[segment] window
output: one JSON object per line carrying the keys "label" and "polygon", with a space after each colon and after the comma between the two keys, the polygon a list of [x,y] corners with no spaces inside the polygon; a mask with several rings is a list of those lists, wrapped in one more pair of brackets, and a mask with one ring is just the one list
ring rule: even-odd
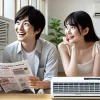
{"label": "window", "polygon": [[48,13],[47,15],[48,8],[47,10],[48,5],[47,7],[47,1],[49,0],[9,0],[9,3],[8,0],[0,0],[0,17],[1,15],[0,20],[0,45],[3,44],[1,45],[6,45],[8,41],[8,34],[9,36],[8,32],[9,28],[9,23],[8,22],[3,20],[4,17],[9,19],[14,20],[15,13],[22,7],[26,5],[31,5],[40,10],[44,15],[46,19],[46,25],[44,30],[43,33],[44,34],[49,33],[47,32],[48,28],[48,15],[47,17]]}
{"label": "window", "polygon": [[3,7],[4,9],[3,4],[3,0],[0,0],[0,16],[3,16],[4,14],[3,9],[4,11]]}
{"label": "window", "polygon": [[[9,3],[8,0],[0,0],[0,16],[1,16],[14,20],[15,13],[22,7],[26,5],[31,5],[40,10],[44,15],[46,19],[46,26],[48,22],[48,15],[47,17],[48,13],[47,15],[48,9],[47,10],[48,6],[47,3],[48,5],[48,0],[9,0]],[[9,10],[9,14],[8,12]]]}

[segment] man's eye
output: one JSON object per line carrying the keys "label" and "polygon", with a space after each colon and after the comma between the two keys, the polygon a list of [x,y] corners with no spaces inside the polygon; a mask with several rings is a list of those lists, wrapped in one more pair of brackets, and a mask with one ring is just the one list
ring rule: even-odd
{"label": "man's eye", "polygon": [[29,26],[29,23],[24,23],[24,25]]}
{"label": "man's eye", "polygon": [[18,21],[16,21],[16,24],[20,24],[20,22]]}

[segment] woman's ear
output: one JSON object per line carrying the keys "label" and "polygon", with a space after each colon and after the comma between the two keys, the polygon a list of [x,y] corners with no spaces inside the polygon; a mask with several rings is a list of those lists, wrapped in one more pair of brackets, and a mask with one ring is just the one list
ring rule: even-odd
{"label": "woman's ear", "polygon": [[84,35],[88,34],[89,30],[89,28],[87,26],[83,31],[83,35]]}

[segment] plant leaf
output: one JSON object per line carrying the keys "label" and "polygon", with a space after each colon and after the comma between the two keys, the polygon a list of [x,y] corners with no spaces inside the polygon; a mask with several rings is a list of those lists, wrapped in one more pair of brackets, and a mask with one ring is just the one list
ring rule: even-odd
{"label": "plant leaf", "polygon": [[50,32],[49,34],[48,32],[48,35],[55,36],[54,32]]}
{"label": "plant leaf", "polygon": [[62,33],[63,28],[60,27],[61,23],[61,20],[60,20],[56,18],[51,18],[51,20],[48,26],[49,29],[52,29],[53,32],[50,32],[48,35],[52,36],[52,39],[48,40],[51,42],[56,44],[56,46],[63,41],[62,37],[66,35]]}

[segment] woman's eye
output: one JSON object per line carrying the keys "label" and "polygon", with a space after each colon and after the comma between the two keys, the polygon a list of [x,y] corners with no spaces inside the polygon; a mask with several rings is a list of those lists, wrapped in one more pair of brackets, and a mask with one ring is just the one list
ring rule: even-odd
{"label": "woman's eye", "polygon": [[68,26],[66,26],[65,29],[68,29]]}
{"label": "woman's eye", "polygon": [[71,26],[72,30],[73,29],[77,28],[75,26]]}
{"label": "woman's eye", "polygon": [[66,27],[65,30],[66,32],[68,29],[68,27]]}

